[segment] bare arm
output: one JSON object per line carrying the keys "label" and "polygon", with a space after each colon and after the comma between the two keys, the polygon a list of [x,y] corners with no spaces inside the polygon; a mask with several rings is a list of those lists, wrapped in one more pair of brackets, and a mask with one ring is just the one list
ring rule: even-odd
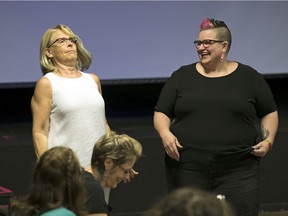
{"label": "bare arm", "polygon": [[32,135],[35,152],[38,159],[47,149],[48,147],[47,139],[48,141],[49,120],[51,108],[51,97],[52,91],[50,82],[47,78],[43,77],[37,82],[34,93],[31,100],[32,120]]}
{"label": "bare arm", "polygon": [[[129,175],[127,174],[124,180],[124,183],[128,183],[129,182],[140,173],[138,172],[133,169],[131,169]],[[98,76],[92,73],[91,74],[98,87],[100,93],[102,96],[102,89],[100,80]],[[111,131],[110,127],[108,123],[107,118],[106,119],[106,131],[109,132]],[[95,215],[98,216],[103,216],[101,215]]]}
{"label": "bare arm", "polygon": [[155,129],[159,134],[162,140],[163,146],[166,152],[172,159],[179,160],[179,155],[178,148],[182,148],[182,147],[175,136],[171,133],[170,128],[171,121],[169,117],[164,114],[160,112],[156,112],[155,110],[153,120]]}
{"label": "bare arm", "polygon": [[[92,77],[96,83],[98,87],[100,93],[102,96],[102,90],[101,83],[99,78],[96,74],[92,73],[90,73]],[[106,117],[105,116],[106,120],[106,131],[108,132],[112,131],[111,130]]]}
{"label": "bare arm", "polygon": [[[124,183],[128,183],[129,182],[139,174],[139,172],[138,172],[133,169],[131,169],[129,175],[127,174],[124,180]],[[101,83],[99,77],[95,74],[91,73],[92,76],[98,87],[100,93],[102,96],[102,90]],[[111,131],[110,127],[108,123],[108,122],[106,117],[106,131],[109,132]],[[101,216],[103,215],[98,215]]]}
{"label": "bare arm", "polygon": [[261,129],[263,141],[259,142],[257,145],[253,146],[254,150],[252,153],[253,155],[261,157],[265,156],[270,149],[272,146],[274,142],[278,127],[278,112],[276,111],[271,113],[270,113],[265,116],[261,119]]}

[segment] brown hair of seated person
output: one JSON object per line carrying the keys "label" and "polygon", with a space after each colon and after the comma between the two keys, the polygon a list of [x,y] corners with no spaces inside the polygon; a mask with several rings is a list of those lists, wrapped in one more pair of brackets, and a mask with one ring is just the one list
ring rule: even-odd
{"label": "brown hair of seated person", "polygon": [[29,216],[41,214],[43,212],[62,206],[74,212],[78,216],[82,216],[86,215],[86,211],[84,202],[85,200],[85,191],[82,177],[80,164],[78,159],[74,152],[69,148],[61,146],[57,146],[46,151],[39,159],[35,167],[30,190],[28,195],[20,197],[16,197],[13,201],[13,216]]}
{"label": "brown hair of seated person", "polygon": [[150,209],[143,216],[235,216],[234,210],[232,208],[229,203],[224,200],[219,199],[212,193],[196,189],[190,187],[186,187],[175,190],[169,194],[164,197],[159,201]]}

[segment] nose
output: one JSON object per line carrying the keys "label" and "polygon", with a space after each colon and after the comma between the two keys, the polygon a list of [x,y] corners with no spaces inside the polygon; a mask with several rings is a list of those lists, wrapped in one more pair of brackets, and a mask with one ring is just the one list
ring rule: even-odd
{"label": "nose", "polygon": [[69,39],[64,42],[69,45],[73,45],[74,43],[70,40]]}

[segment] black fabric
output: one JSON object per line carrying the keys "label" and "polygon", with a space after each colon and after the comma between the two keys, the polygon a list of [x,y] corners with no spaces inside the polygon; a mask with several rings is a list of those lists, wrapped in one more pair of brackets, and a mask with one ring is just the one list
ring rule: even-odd
{"label": "black fabric", "polygon": [[166,176],[169,193],[170,192],[177,188],[188,186],[212,192],[211,193],[224,195],[226,200],[232,205],[238,216],[258,216],[259,210],[259,196],[260,198],[259,189],[259,159],[255,158],[251,158],[242,161],[239,163],[228,168],[220,168],[207,170],[203,171],[170,167],[166,166]]}
{"label": "black fabric", "polygon": [[180,151],[180,161],[178,162],[166,156],[166,164],[173,166],[179,166],[187,168],[206,170],[215,167],[229,166],[234,163],[236,163],[246,157],[251,157],[252,146],[259,140],[259,119],[267,114],[277,110],[277,107],[270,89],[268,85],[260,73],[249,66],[239,63],[237,69],[232,73],[226,76],[214,78],[209,78],[202,75],[196,71],[196,62],[194,64],[183,66],[173,73],[164,86],[159,97],[155,110],[163,113],[172,119],[171,131],[177,138],[183,147]]}
{"label": "black fabric", "polygon": [[86,204],[86,207],[90,215],[91,214],[104,213],[108,214],[111,207],[108,206],[105,200],[104,192],[103,189],[98,181],[96,181],[92,174],[86,171],[83,172],[84,181],[86,189],[87,197],[85,204]]}

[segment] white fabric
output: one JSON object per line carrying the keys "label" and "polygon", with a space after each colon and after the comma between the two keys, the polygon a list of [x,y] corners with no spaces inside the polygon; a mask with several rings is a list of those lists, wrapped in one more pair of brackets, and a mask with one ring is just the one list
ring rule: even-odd
{"label": "white fabric", "polygon": [[106,133],[105,103],[96,83],[90,74],[81,72],[82,76],[78,78],[66,78],[60,77],[51,72],[44,75],[50,80],[52,87],[52,106],[50,118],[50,126],[48,136],[48,147],[49,149],[55,146],[61,145],[69,147],[74,150],[78,157],[82,167],[86,168],[91,162],[91,157],[94,145],[99,138]]}
{"label": "white fabric", "polygon": [[109,202],[110,194],[111,189],[107,187],[103,187],[104,194],[105,200],[108,206]]}

